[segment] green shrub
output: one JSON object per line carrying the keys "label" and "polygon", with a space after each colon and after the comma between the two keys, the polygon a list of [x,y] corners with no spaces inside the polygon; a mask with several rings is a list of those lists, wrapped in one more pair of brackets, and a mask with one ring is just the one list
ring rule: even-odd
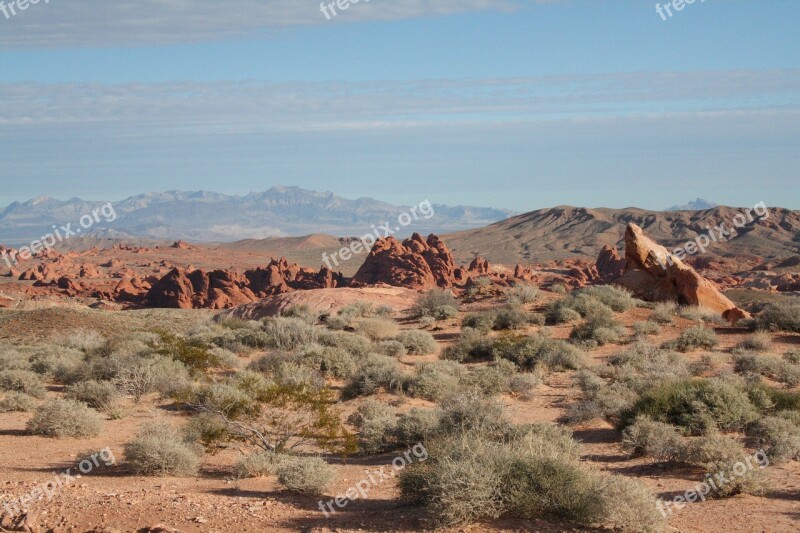
{"label": "green shrub", "polygon": [[583,323],[574,327],[570,334],[570,339],[594,345],[602,345],[619,342],[626,334],[624,327],[617,321],[613,318],[613,314],[602,312],[591,312]]}
{"label": "green shrub", "polygon": [[20,392],[41,399],[45,397],[47,390],[39,375],[34,372],[27,370],[4,370],[0,372],[0,391],[15,392]]}
{"label": "green shrub", "polygon": [[510,378],[508,385],[509,392],[513,395],[525,401],[532,399],[534,391],[543,383],[542,377],[536,373],[523,373],[525,374],[516,373]]}
{"label": "green shrub", "polygon": [[[729,437],[722,435],[713,435],[693,440],[687,447],[683,461],[702,467],[705,471],[704,478],[713,477],[720,474],[728,481],[724,484],[720,482],[716,483],[716,490],[712,490],[707,496],[713,498],[723,498],[741,494],[761,495],[766,491],[767,484],[761,468],[757,464],[753,464],[751,455],[738,443]],[[743,475],[733,475],[737,463],[741,463],[747,467]]]}
{"label": "green shrub", "polygon": [[113,384],[108,382],[99,382],[90,380],[72,385],[66,388],[66,397],[86,404],[90,407],[104,411],[108,411],[113,410],[119,398],[119,392]]}
{"label": "green shrub", "polygon": [[792,460],[800,460],[800,425],[791,420],[781,416],[770,416],[754,421],[747,429],[747,435],[756,439],[757,446],[764,449],[771,462],[775,463]]}
{"label": "green shrub", "polygon": [[[450,291],[435,289],[419,295],[411,309],[413,316],[418,317],[431,316],[438,319],[437,314],[441,316],[445,313],[449,313],[451,309],[458,310],[459,302]],[[446,310],[443,308],[451,308]]]}
{"label": "green shrub", "polygon": [[238,460],[234,468],[234,478],[239,479],[265,477],[274,474],[277,465],[283,457],[273,452],[262,452],[245,456]]}
{"label": "green shrub", "polygon": [[794,301],[785,301],[778,303],[774,303],[767,306],[764,311],[755,317],[755,326],[759,329],[777,331],[800,332],[800,302]]}
{"label": "green shrub", "polygon": [[658,335],[661,331],[661,327],[657,323],[653,322],[638,322],[633,325],[633,330],[635,334],[640,336],[653,335]]}
{"label": "green shrub", "polygon": [[763,352],[769,351],[771,344],[771,337],[768,333],[761,331],[763,332],[757,332],[751,335],[746,339],[737,345],[736,349],[744,351]]}
{"label": "green shrub", "polygon": [[510,431],[512,425],[505,419],[503,405],[498,401],[484,397],[479,391],[469,390],[465,391],[458,391],[441,403],[438,413],[439,424],[437,429],[438,433],[447,435],[460,434],[473,430],[486,434],[497,435],[504,435]]}
{"label": "green shrub", "polygon": [[683,439],[674,426],[660,422],[655,421],[643,416],[639,416],[623,431],[622,447],[629,455],[647,457],[659,462],[672,462],[680,459],[684,452]]}
{"label": "green shrub", "polygon": [[531,370],[540,365],[554,370],[573,369],[583,368],[585,356],[581,350],[564,341],[551,339],[541,334],[525,337],[504,336],[497,338],[493,344],[492,349],[493,356],[498,359],[508,359],[524,370]]}
{"label": "green shrub", "polygon": [[416,369],[416,374],[410,385],[410,392],[416,397],[434,401],[438,401],[458,390],[466,374],[465,367],[453,361],[436,361],[419,365]]}
{"label": "green shrub", "polygon": [[102,417],[83,403],[74,400],[64,399],[51,399],[39,406],[35,411],[33,417],[27,422],[27,428],[32,434],[55,438],[72,437],[76,438],[97,436],[100,432],[102,424]]}
{"label": "green shrub", "polygon": [[515,330],[525,328],[528,324],[528,316],[524,309],[517,305],[507,305],[496,310],[494,320],[493,328],[497,330]]}
{"label": "green shrub", "polygon": [[704,434],[718,429],[726,431],[742,430],[750,423],[759,417],[758,411],[743,388],[732,383],[717,379],[702,380],[702,379],[679,381],[665,384],[651,391],[645,393],[623,417],[623,426],[628,426],[641,414],[654,420],[682,427],[692,434]]}
{"label": "green shrub", "polygon": [[456,342],[443,350],[441,357],[446,360],[451,360],[461,362],[489,359],[493,357],[493,341],[482,332],[471,328],[463,328]]}
{"label": "green shrub", "polygon": [[320,316],[318,311],[305,304],[299,304],[295,305],[292,305],[286,308],[281,312],[281,316],[288,318],[297,318],[313,326],[319,321]]}
{"label": "green shrub", "polygon": [[455,318],[458,314],[458,308],[454,306],[445,305],[447,306],[439,306],[434,309],[430,316],[436,320],[441,321],[450,319]]}
{"label": "green shrub", "polygon": [[492,311],[469,313],[463,318],[461,324],[462,328],[469,328],[483,332],[488,332],[494,327],[495,321],[495,313]]}
{"label": "green shrub", "polygon": [[315,496],[322,494],[333,481],[336,474],[335,469],[319,457],[299,457],[289,456],[280,460],[275,468],[279,482],[291,492]]}
{"label": "green shrub", "polygon": [[376,354],[369,354],[361,363],[360,367],[349,381],[343,392],[344,398],[352,398],[363,395],[369,395],[374,393],[382,387],[388,390],[401,391],[406,387],[407,378],[398,368],[394,359],[387,356]]}
{"label": "green shrub", "polygon": [[345,350],[340,348],[316,345],[312,345],[305,348],[296,361],[309,366],[323,375],[323,376],[344,379],[350,378],[358,369],[358,364],[356,360],[350,353]]}
{"label": "green shrub", "polygon": [[436,352],[439,347],[434,337],[429,332],[417,330],[406,330],[397,335],[396,340],[402,343],[407,353],[411,355],[428,355]]}
{"label": "green shrub", "polygon": [[30,356],[22,353],[15,349],[2,346],[0,349],[4,350],[0,352],[0,371],[15,370],[32,370],[31,365]]}
{"label": "green shrub", "polygon": [[126,461],[134,474],[146,476],[194,476],[198,471],[200,460],[198,455],[194,448],[190,445],[166,422],[152,421],[143,424],[133,440],[125,444],[124,448]]}
{"label": "green shrub", "polygon": [[510,391],[511,380],[517,373],[516,365],[508,360],[500,360],[487,366],[473,368],[465,375],[461,379],[461,384],[468,387],[473,387],[488,395],[493,395]]}
{"label": "green shrub", "polygon": [[229,440],[231,436],[228,425],[220,416],[205,412],[202,412],[191,417],[188,422],[184,430],[185,440],[190,443],[199,443],[209,448]]}
{"label": "green shrub", "polygon": [[348,422],[356,428],[358,432],[360,449],[366,454],[373,454],[381,451],[391,446],[391,440],[395,426],[395,414],[389,406],[377,400],[368,399],[358,407],[357,411],[348,418]]}
{"label": "green shrub", "polygon": [[422,442],[436,430],[439,424],[439,415],[437,411],[430,409],[413,408],[407,413],[403,414],[398,417],[394,430],[394,435],[398,446],[412,446],[418,443]]}
{"label": "green shrub", "polygon": [[689,328],[682,332],[675,344],[675,348],[682,352],[688,352],[699,349],[711,350],[719,344],[715,333],[713,330],[700,326]]}
{"label": "green shrub", "polygon": [[376,348],[378,352],[384,355],[395,357],[402,357],[406,355],[406,349],[405,345],[401,342],[397,340],[387,340],[379,343]]}
{"label": "green shrub", "polygon": [[568,307],[557,307],[547,311],[546,319],[555,324],[566,324],[578,322],[582,318],[580,312]]}
{"label": "green shrub", "polygon": [[80,351],[72,349],[51,349],[43,348],[35,351],[30,357],[31,369],[38,374],[51,376],[61,383],[66,384],[77,381],[80,370],[85,367],[84,359],[85,355]]}
{"label": "green shrub", "polygon": [[527,304],[534,303],[537,299],[539,295],[539,289],[533,285],[523,284],[515,284],[506,294],[510,303],[522,305]]}
{"label": "green shrub", "polygon": [[677,304],[670,302],[665,302],[663,303],[657,303],[654,308],[650,318],[654,321],[661,324],[671,324],[676,316],[678,308]]}
{"label": "green shrub", "polygon": [[800,364],[800,350],[795,350],[787,352],[783,355],[783,360],[789,363],[796,365]]}
{"label": "green shrub", "polygon": [[778,359],[770,356],[761,356],[748,354],[735,356],[735,371],[743,373],[755,373],[769,378],[792,387],[800,385],[800,365],[794,364],[782,359]]}
{"label": "green shrub", "polygon": [[271,317],[263,320],[262,328],[269,338],[269,347],[286,350],[294,350],[316,342],[317,338],[317,331],[315,327],[298,318]]}
{"label": "green shrub", "polygon": [[600,286],[592,286],[579,290],[577,295],[583,295],[594,299],[609,307],[615,312],[624,312],[636,306],[636,302],[629,291],[621,287],[610,285],[604,285]]}
{"label": "green shrub", "polygon": [[349,333],[337,332],[326,332],[322,331],[318,337],[317,342],[322,345],[339,348],[345,350],[355,358],[359,359],[374,351],[374,344],[368,339],[359,335]]}
{"label": "green shrub", "polygon": [[38,403],[35,398],[24,393],[16,392],[10,392],[0,397],[0,413],[13,412],[28,412],[34,409]]}

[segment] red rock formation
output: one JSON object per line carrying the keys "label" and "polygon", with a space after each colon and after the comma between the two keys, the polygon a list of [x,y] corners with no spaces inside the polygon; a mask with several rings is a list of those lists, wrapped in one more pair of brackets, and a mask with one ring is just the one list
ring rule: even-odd
{"label": "red rock formation", "polygon": [[192,246],[184,241],[182,240],[178,240],[180,241],[174,242],[171,246],[171,248],[176,249],[192,249]]}
{"label": "red rock formation", "polygon": [[482,258],[478,255],[471,263],[468,268],[468,273],[476,274],[480,276],[484,275],[488,275],[490,272],[490,266],[488,260]]}
{"label": "red rock formation", "polygon": [[622,276],[625,270],[626,260],[620,257],[616,248],[606,245],[601,251],[596,262],[596,270],[601,279],[606,282],[610,282]]}
{"label": "red rock formation", "polygon": [[[452,287],[456,278],[456,266],[451,253],[444,243],[435,235],[430,235],[426,241],[417,233],[402,243],[391,237],[377,240],[365,262],[352,280],[352,285],[358,287],[381,284],[417,289],[428,289],[436,287]],[[458,274],[463,277],[463,273]]]}
{"label": "red rock formation", "polygon": [[720,313],[726,318],[734,322],[748,315],[737,307],[733,302],[719,292],[714,284],[701,276],[691,267],[672,255],[664,248],[645,236],[641,228],[634,224],[629,224],[626,233],[626,273],[616,283],[632,290],[636,296],[649,301],[676,301],[683,304],[696,306]]}

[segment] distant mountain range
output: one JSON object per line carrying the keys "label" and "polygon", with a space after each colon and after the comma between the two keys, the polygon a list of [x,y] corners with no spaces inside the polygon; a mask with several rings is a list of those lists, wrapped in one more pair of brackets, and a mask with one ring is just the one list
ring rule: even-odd
{"label": "distant mountain range", "polygon": [[719,204],[700,198],[698,198],[684,205],[676,205],[669,208],[665,211],[700,211],[705,210],[712,209],[719,206]]}
{"label": "distant mountain range", "polygon": [[[397,221],[401,214],[410,212],[410,207],[393,205],[370,198],[346,199],[329,192],[317,192],[294,187],[276,186],[266,191],[240,196],[201,191],[193,192],[176,191],[144,194],[112,203],[118,219],[107,223],[103,216],[85,235],[101,238],[119,238],[185,240],[199,242],[231,242],[244,239],[257,239],[325,233],[337,236],[361,236],[371,231],[373,227],[389,222],[393,231],[398,226]],[[53,225],[60,226],[71,222],[74,229],[80,218],[107,203],[102,201],[87,201],[76,198],[64,201],[42,196],[26,202],[14,202],[0,212],[0,243],[8,245],[27,244],[52,230]],[[485,226],[513,215],[511,211],[491,208],[432,204],[434,216],[426,219],[422,214],[397,233],[402,236],[412,232],[441,233]]]}

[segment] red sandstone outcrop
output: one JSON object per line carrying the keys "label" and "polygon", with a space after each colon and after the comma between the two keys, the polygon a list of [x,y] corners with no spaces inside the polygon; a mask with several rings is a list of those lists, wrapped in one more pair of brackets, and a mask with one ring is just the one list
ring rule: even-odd
{"label": "red sandstone outcrop", "polygon": [[596,270],[601,279],[608,282],[612,281],[620,277],[624,274],[626,264],[626,260],[620,257],[616,248],[606,245],[601,251],[596,262]]}
{"label": "red sandstone outcrop", "polygon": [[[426,239],[416,233],[401,243],[392,237],[377,240],[365,262],[352,280],[353,287],[359,287],[382,284],[417,289],[443,288],[452,287],[456,281],[456,266],[452,255],[446,245],[436,235],[431,235]],[[460,272],[459,277],[465,277]]]}
{"label": "red sandstone outcrop", "polygon": [[691,267],[669,253],[666,248],[657,244],[645,235],[640,227],[634,224],[629,224],[625,234],[626,250],[626,263],[625,274],[616,283],[629,289],[637,296],[648,301],[676,301],[683,304],[696,306],[720,313],[733,323],[747,316],[747,313],[737,308],[735,304],[721,293],[714,284],[701,276]]}
{"label": "red sandstone outcrop", "polygon": [[174,242],[171,246],[171,248],[176,249],[181,249],[186,250],[194,248],[189,244],[182,240],[178,240],[180,241]]}

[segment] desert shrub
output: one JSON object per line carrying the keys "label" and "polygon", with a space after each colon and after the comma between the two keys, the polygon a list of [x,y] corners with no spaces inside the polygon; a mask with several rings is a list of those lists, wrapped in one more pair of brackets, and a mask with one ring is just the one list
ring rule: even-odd
{"label": "desert shrub", "polygon": [[403,414],[398,417],[394,430],[394,436],[398,446],[412,446],[423,441],[436,430],[439,424],[439,416],[436,410],[428,409],[413,408],[407,413]]}
{"label": "desert shrub", "polygon": [[566,294],[568,291],[567,287],[563,284],[559,283],[551,284],[550,291],[557,294]]}
{"label": "desert shrub", "polygon": [[636,306],[636,302],[629,291],[623,288],[612,285],[603,285],[601,286],[592,286],[584,288],[578,291],[578,295],[584,295],[596,300],[609,307],[615,312],[624,312]]}
{"label": "desert shrub", "polygon": [[343,392],[344,398],[352,398],[363,395],[371,395],[381,388],[389,390],[401,391],[406,387],[407,377],[399,370],[393,358],[377,354],[369,354],[361,363],[360,367],[349,381]]}
{"label": "desert shrub", "polygon": [[662,302],[655,305],[650,319],[660,324],[671,324],[678,310],[677,304],[670,302]]}
{"label": "desert shrub", "polygon": [[721,313],[714,312],[695,306],[680,306],[678,309],[678,315],[681,317],[692,321],[723,326],[728,325],[727,321],[723,319]]}
{"label": "desert shrub", "polygon": [[442,321],[454,318],[458,315],[458,308],[454,306],[439,306],[433,310],[431,317],[438,321]]}
{"label": "desert shrub", "polygon": [[610,369],[612,378],[623,383],[633,389],[640,392],[651,389],[665,382],[688,378],[690,374],[689,366],[686,358],[679,353],[658,348],[643,342],[639,342],[624,352],[613,356],[610,360],[611,365]]}
{"label": "desert shrub", "polygon": [[279,482],[291,492],[316,496],[323,493],[335,477],[335,469],[319,457],[299,457],[289,456],[280,460],[275,468]]}
{"label": "desert shrub", "polygon": [[399,326],[394,320],[382,318],[368,318],[359,321],[356,327],[356,331],[361,334],[374,341],[387,340],[396,337],[399,331]]}
{"label": "desert shrub", "polygon": [[416,397],[433,401],[437,401],[457,391],[461,384],[466,374],[465,368],[456,362],[444,360],[421,364],[417,367],[415,375],[410,385],[410,392]]}
{"label": "desert shrub", "polygon": [[0,353],[0,371],[15,370],[32,370],[31,365],[30,356],[20,352],[15,349],[2,346]]}
{"label": "desert shrub", "polygon": [[376,348],[378,352],[384,355],[395,357],[401,357],[406,355],[406,349],[405,345],[401,342],[397,340],[387,340],[379,343]]}
{"label": "desert shrub", "polygon": [[800,384],[800,365],[794,364],[784,360],[768,356],[761,356],[748,354],[735,356],[735,371],[743,373],[753,373],[768,377],[778,382],[786,384],[790,387],[794,387]]}
{"label": "desert shrub", "polygon": [[546,319],[555,324],[567,324],[577,322],[582,318],[580,313],[572,308],[561,306],[556,306],[551,310],[547,310]]}
{"label": "desert shrub", "polygon": [[712,353],[710,354],[704,354],[697,360],[691,363],[689,367],[692,375],[697,376],[701,376],[707,373],[714,373],[719,371],[727,362],[729,358],[726,354],[720,353]]}
{"label": "desert shrub", "polygon": [[543,382],[542,377],[537,373],[517,373],[512,376],[508,383],[508,389],[511,394],[523,400],[529,400],[533,398],[533,393]]}
{"label": "desert shrub", "polygon": [[462,328],[469,328],[483,332],[488,332],[494,327],[495,321],[495,313],[492,311],[488,311],[484,312],[468,313],[462,320],[461,324]]}
{"label": "desert shrub", "polygon": [[747,429],[747,435],[754,438],[758,447],[763,448],[771,462],[776,463],[791,460],[800,460],[800,424],[781,416],[770,416],[754,421]]}
{"label": "desert shrub", "polygon": [[200,463],[200,459],[195,449],[182,438],[177,431],[166,422],[158,421],[149,421],[142,425],[134,439],[124,445],[125,458],[133,473],[137,475],[152,476],[191,476],[196,474]]}
{"label": "desert shrub", "polygon": [[497,330],[512,330],[521,329],[527,326],[528,322],[528,317],[526,312],[520,306],[514,305],[507,305],[496,310],[494,314],[494,321],[493,328]]}
{"label": "desert shrub", "polygon": [[397,335],[396,340],[402,343],[407,353],[411,355],[425,355],[435,353],[438,347],[437,343],[433,336],[428,332],[417,330],[406,330]]}
{"label": "desert shrub", "polygon": [[[716,490],[712,490],[707,496],[713,498],[723,498],[741,494],[762,495],[767,487],[767,483],[760,467],[752,462],[752,456],[737,442],[731,438],[723,435],[713,435],[693,440],[686,448],[683,461],[699,466],[705,470],[704,479],[720,474],[728,481],[724,484],[720,482],[716,483]],[[743,475],[732,474],[737,463],[741,463],[747,467]]]}
{"label": "desert shrub", "polygon": [[500,360],[487,366],[483,366],[474,368],[461,378],[462,385],[469,387],[473,387],[488,395],[492,395],[510,391],[510,386],[511,380],[517,373],[516,365],[508,360]]}
{"label": "desert shrub", "polygon": [[15,392],[21,392],[40,399],[45,397],[46,393],[46,388],[40,376],[34,372],[27,370],[4,370],[0,372],[0,391]]}
{"label": "desert shrub", "polygon": [[30,356],[31,370],[39,374],[50,376],[54,377],[57,381],[64,384],[73,383],[80,379],[85,378],[85,376],[81,374],[81,370],[85,368],[84,354],[78,350],[61,348],[53,349],[46,347],[35,350]]}
{"label": "desert shrub", "polygon": [[457,312],[459,305],[457,298],[449,291],[438,289],[433,290],[420,294],[411,309],[413,316],[418,317],[430,316],[440,320],[450,318],[446,315],[451,313],[453,309]]}
{"label": "desert shrub", "polygon": [[71,332],[65,335],[59,340],[58,344],[87,353],[101,349],[107,340],[101,334],[94,330],[85,330],[79,329]]}
{"label": "desert shrub", "polygon": [[296,318],[301,320],[310,325],[315,325],[319,320],[319,312],[306,304],[298,304],[296,305],[292,305],[286,308],[281,312],[281,316],[288,318]]}
{"label": "desert shrub", "polygon": [[374,306],[372,302],[359,300],[351,304],[349,304],[341,308],[338,312],[338,316],[350,322],[357,318],[368,318],[374,316],[375,312]]}
{"label": "desert shrub", "polygon": [[506,292],[509,303],[523,305],[533,303],[538,299],[539,292],[538,288],[532,285],[524,284],[517,284]]}
{"label": "desert shrub", "polygon": [[192,373],[203,373],[215,368],[230,368],[230,359],[223,356],[223,352],[213,350],[203,342],[192,339],[187,339],[162,331],[159,342],[156,347],[156,353],[162,356],[179,362]]}
{"label": "desert shrub", "polygon": [[349,333],[339,332],[321,332],[318,337],[317,342],[324,346],[329,346],[339,348],[346,351],[356,358],[362,358],[374,350],[374,345],[370,340],[362,336]]}
{"label": "desert shrub", "polygon": [[66,388],[66,397],[75,400],[85,403],[91,407],[100,410],[108,411],[113,410],[119,398],[119,393],[116,387],[112,383],[106,382],[99,382],[90,380],[72,385]]}
{"label": "desert shrub", "polygon": [[764,352],[769,351],[771,344],[771,335],[763,331],[761,332],[757,332],[751,335],[736,346],[736,349],[741,351]]}
{"label": "desert shrub", "polygon": [[265,332],[259,329],[252,327],[242,327],[223,331],[210,337],[208,342],[220,348],[226,349],[235,353],[240,353],[255,349],[263,349],[271,346],[271,337]]}
{"label": "desert shrub", "polygon": [[635,418],[634,422],[624,430],[622,440],[622,447],[630,456],[643,456],[659,462],[670,462],[680,459],[683,453],[683,439],[674,426],[664,423],[655,421],[643,416]]}
{"label": "desert shrub", "polygon": [[796,365],[800,364],[800,350],[795,350],[787,352],[782,356],[783,360],[789,363]]}
{"label": "desert shrub", "polygon": [[240,479],[264,477],[275,473],[275,469],[277,465],[284,456],[272,452],[262,452],[245,456],[239,459],[235,465],[233,473],[236,479]]}
{"label": "desert shrub", "polygon": [[95,411],[89,408],[86,404],[74,400],[60,399],[49,400],[38,407],[35,411],[33,417],[27,422],[27,428],[32,434],[58,438],[69,437],[94,437],[100,433],[103,418]]}
{"label": "desert shrub", "polygon": [[391,440],[395,425],[395,414],[389,406],[377,400],[368,399],[358,407],[357,411],[348,418],[348,422],[358,430],[359,445],[364,454],[373,454],[381,451],[391,446]]}
{"label": "desert shrub", "polygon": [[[429,459],[425,462],[412,465],[401,472],[399,484],[404,498],[425,504],[436,521],[442,525],[465,524],[483,519],[506,517],[530,519],[554,517],[585,524],[604,523],[612,527],[624,527],[631,531],[653,531],[659,521],[654,499],[637,484],[625,485],[584,466],[567,449],[575,449],[574,442],[566,438],[572,445],[566,444],[562,431],[547,424],[535,424],[499,437],[476,429],[464,433],[446,434],[427,443]],[[620,499],[612,502],[600,487],[614,485],[613,495]],[[636,505],[636,512],[624,511],[616,507]],[[637,497],[632,498],[634,485]]]}
{"label": "desert shrub", "polygon": [[564,341],[551,339],[541,334],[525,337],[503,336],[496,339],[493,344],[492,349],[493,356],[498,359],[508,359],[524,370],[533,370],[536,366],[543,365],[553,370],[574,369],[583,368],[585,356],[581,350]]}
{"label": "desert shrub", "polygon": [[158,392],[163,396],[167,397],[191,383],[188,369],[179,361],[162,356],[144,358],[129,358],[120,365],[113,380],[118,389],[129,395],[138,403],[142,397],[152,392]]}
{"label": "desert shrub", "polygon": [[358,365],[354,357],[344,349],[317,345],[312,345],[305,348],[298,358],[298,362],[305,364],[318,371],[324,376],[343,379],[349,378],[356,372]]}
{"label": "desert shrub", "polygon": [[277,385],[288,387],[306,389],[320,389],[324,387],[325,383],[324,378],[317,369],[308,366],[296,361],[285,361],[276,365],[272,373],[272,377]]}
{"label": "desert shrub", "polygon": [[608,382],[594,371],[586,369],[578,372],[575,377],[575,381],[583,393],[583,397],[579,401],[568,406],[567,411],[562,417],[561,421],[568,424],[577,424],[587,422],[596,419],[604,419],[614,422],[618,422],[623,412],[631,408],[638,395],[628,384],[616,381]]}
{"label": "desert shrub", "polygon": [[436,325],[436,320],[434,317],[428,316],[423,316],[418,319],[419,324],[422,328],[426,328],[431,327]]}
{"label": "desert shrub", "polygon": [[493,399],[487,398],[474,389],[465,391],[458,391],[441,402],[438,412],[438,421],[437,433],[446,435],[457,434],[462,434],[471,430],[475,430],[485,434],[489,434],[498,436],[504,435],[510,431],[511,425],[504,416],[503,404]]}
{"label": "desert shrub", "polygon": [[700,326],[696,326],[687,329],[681,333],[674,345],[676,349],[682,352],[688,352],[699,349],[711,350],[719,344],[715,333],[713,330]]}
{"label": "desert shrub", "polygon": [[245,391],[238,388],[232,384],[220,383],[215,383],[200,388],[197,392],[196,397],[193,403],[208,412],[222,414],[229,419],[234,420],[256,413],[258,409],[257,400]]}
{"label": "desert shrub", "polygon": [[570,339],[593,345],[603,345],[618,342],[625,336],[625,328],[617,321],[613,318],[613,314],[608,313],[604,311],[598,312],[592,311],[587,317],[585,321],[579,325],[574,327],[570,334]]}
{"label": "desert shrub", "polygon": [[480,331],[472,328],[463,328],[456,342],[443,350],[441,357],[446,360],[451,360],[460,362],[464,362],[492,358],[493,356],[493,341]]}
{"label": "desert shrub", "polygon": [[209,448],[229,440],[231,436],[228,426],[220,416],[205,412],[190,417],[184,429],[185,440],[190,443],[199,443]]}
{"label": "desert shrub", "polygon": [[769,304],[760,314],[755,317],[755,328],[776,331],[800,332],[800,302],[796,301],[784,301],[784,302]]}
{"label": "desert shrub", "polygon": [[0,413],[13,412],[28,412],[34,409],[38,403],[36,398],[20,392],[10,392],[0,397]]}
{"label": "desert shrub", "polygon": [[645,415],[656,421],[672,424],[685,429],[692,434],[705,434],[718,429],[730,431],[743,429],[760,415],[742,386],[718,379],[696,379],[667,383],[644,394],[623,417],[623,426],[629,426],[639,415]]}
{"label": "desert shrub", "polygon": [[287,350],[294,350],[315,342],[317,339],[317,331],[315,327],[298,318],[271,317],[263,320],[262,328],[269,338],[269,346],[273,348]]}
{"label": "desert shrub", "polygon": [[633,330],[635,334],[640,336],[653,335],[658,335],[661,331],[661,327],[657,323],[653,322],[638,322],[633,325]]}

